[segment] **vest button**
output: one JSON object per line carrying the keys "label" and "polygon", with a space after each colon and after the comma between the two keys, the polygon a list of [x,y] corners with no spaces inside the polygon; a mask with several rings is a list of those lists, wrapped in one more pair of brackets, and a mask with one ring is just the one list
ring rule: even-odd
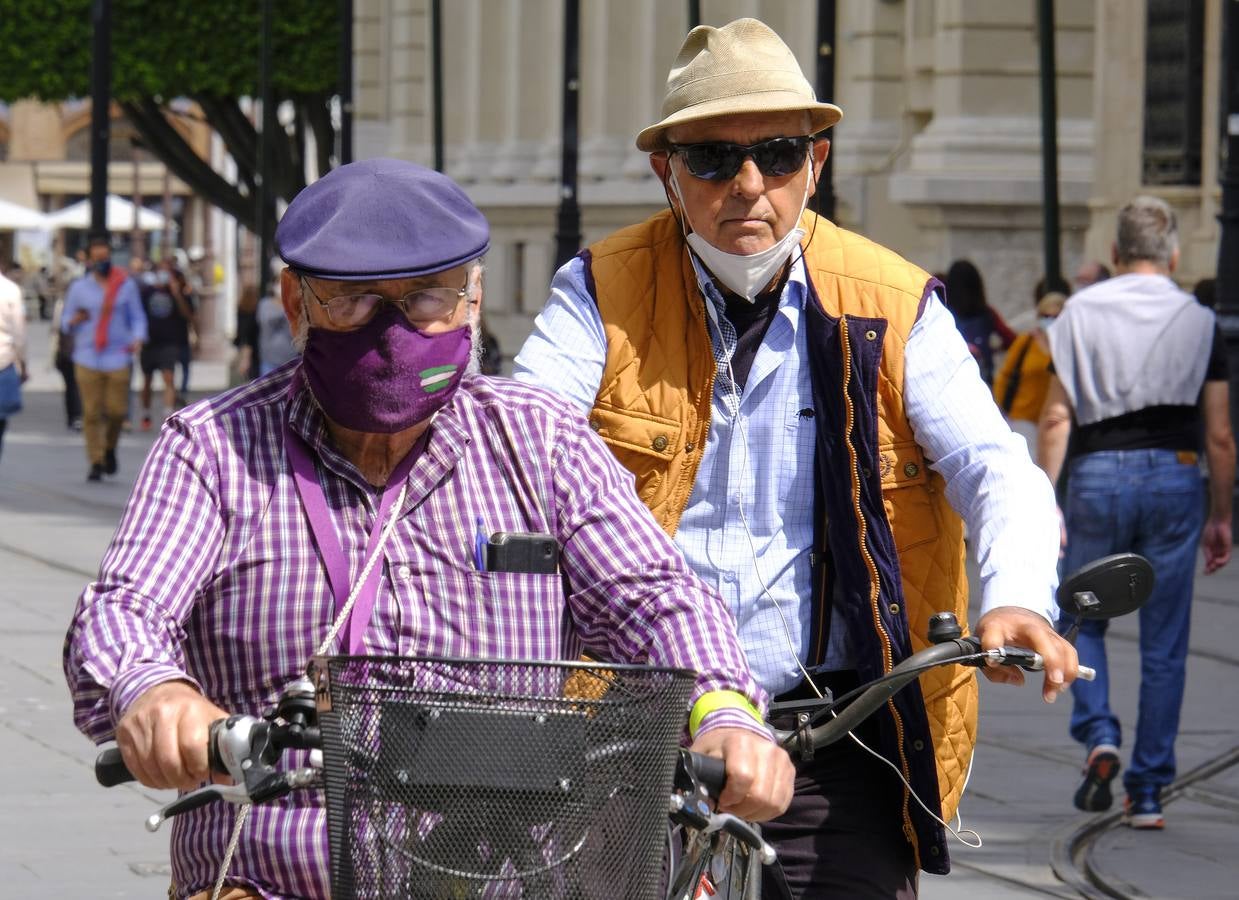
{"label": "vest button", "polygon": [[595,433],[600,432],[602,426],[599,420],[595,419],[589,419],[589,426]]}
{"label": "vest button", "polygon": [[893,615],[898,615],[900,612],[900,608],[899,604],[895,603],[891,603],[888,607],[889,612]]}
{"label": "vest button", "polygon": [[695,443],[689,442],[685,445],[684,450],[687,452],[692,452],[695,448]]}
{"label": "vest button", "polygon": [[655,451],[661,452],[667,449],[668,443],[668,439],[663,435],[657,435],[652,442],[652,446]]}
{"label": "vest button", "polygon": [[910,478],[916,477],[919,472],[919,466],[915,463],[910,462],[905,465],[903,470],[905,475]]}
{"label": "vest button", "polygon": [[913,742],[913,749],[918,752],[924,750],[924,741],[918,739]]}
{"label": "vest button", "polygon": [[875,340],[877,337],[877,332],[871,329],[865,332],[865,336],[866,340],[871,341]]}
{"label": "vest button", "polygon": [[929,848],[931,855],[936,857],[940,855],[940,848],[935,845]]}

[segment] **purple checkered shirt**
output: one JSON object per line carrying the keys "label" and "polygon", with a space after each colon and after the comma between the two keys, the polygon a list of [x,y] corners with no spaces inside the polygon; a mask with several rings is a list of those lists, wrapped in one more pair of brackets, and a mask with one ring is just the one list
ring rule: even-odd
{"label": "purple checkered shirt", "polygon": [[[602,659],[681,667],[700,672],[695,692],[738,690],[764,710],[765,695],[753,680],[722,600],[696,577],[635,495],[632,480],[572,406],[542,391],[504,379],[467,378],[451,402],[435,417],[427,446],[412,469],[400,520],[385,548],[382,581],[365,643],[366,653],[569,660],[585,648]],[[334,619],[334,600],[302,508],[283,446],[282,429],[286,416],[310,448],[355,580],[380,497],[330,442],[320,413],[304,388],[288,393],[298,365],[293,364],[244,387],[187,408],[167,422],[142,471],[97,578],[81,596],[66,642],[64,663],[78,727],[97,743],[113,738],[115,724],[140,694],[160,682],[185,678],[230,712],[260,714],[303,670]],[[322,791],[309,789],[252,809],[228,881],[257,888],[265,898],[327,897],[329,879]],[[177,818],[172,836],[173,878],[179,898],[207,888],[217,874],[236,809],[218,802]],[[476,571],[472,555],[479,517],[485,532],[547,532],[558,538],[568,595],[559,576]],[[727,725],[760,729],[745,713],[727,708],[708,715],[700,730]],[[284,765],[302,765],[303,755],[288,753]]]}

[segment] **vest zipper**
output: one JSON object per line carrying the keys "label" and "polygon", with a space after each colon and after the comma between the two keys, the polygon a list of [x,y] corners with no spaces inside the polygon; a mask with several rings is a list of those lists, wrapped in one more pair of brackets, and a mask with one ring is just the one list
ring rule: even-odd
{"label": "vest zipper", "polygon": [[[850,391],[852,367],[849,334],[845,315],[841,315],[839,328],[843,360],[843,397],[845,409],[845,423],[844,442],[848,452],[853,510],[858,526],[859,549],[870,576],[869,600],[874,623],[882,644],[884,674],[888,674],[893,666],[893,654],[891,640],[882,624],[879,606],[880,594],[880,579],[876,564],[867,548],[867,523],[860,504],[860,478],[858,456],[852,439],[855,413]],[[900,766],[906,786],[911,781],[910,768],[904,749],[904,730],[901,718],[892,698],[886,702],[895,724]],[[904,786],[902,811],[905,834],[912,844],[919,869],[920,861],[919,846],[912,823],[909,807],[910,789]]]}

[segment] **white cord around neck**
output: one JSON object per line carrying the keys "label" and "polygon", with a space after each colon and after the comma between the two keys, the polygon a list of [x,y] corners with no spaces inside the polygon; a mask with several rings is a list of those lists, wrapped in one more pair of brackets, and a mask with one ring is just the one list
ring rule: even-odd
{"label": "white cord around neck", "polygon": [[[407,480],[392,506],[388,521],[384,524],[382,533],[373,551],[365,563],[346,602],[335,619],[328,633],[316,651],[316,655],[325,655],[331,648],[341,629],[348,620],[357,599],[373,568],[382,554],[385,546],[400,516],[407,493]],[[212,895],[210,900],[218,900],[223,887],[225,878],[239,842],[241,831],[251,809],[251,804],[247,802],[240,805]]]}

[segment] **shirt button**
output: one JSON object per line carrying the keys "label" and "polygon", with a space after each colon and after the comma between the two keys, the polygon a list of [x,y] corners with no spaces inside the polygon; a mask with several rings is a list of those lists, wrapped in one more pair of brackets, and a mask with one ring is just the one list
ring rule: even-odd
{"label": "shirt button", "polygon": [[741,501],[741,495],[739,492],[735,492],[730,496],[731,503],[735,505],[739,505]]}
{"label": "shirt button", "polygon": [[399,578],[406,580],[411,577],[411,569],[406,565],[402,565],[397,568],[397,574]]}
{"label": "shirt button", "polygon": [[734,583],[737,579],[736,573],[733,571],[727,571],[723,573],[723,580],[728,583]]}

